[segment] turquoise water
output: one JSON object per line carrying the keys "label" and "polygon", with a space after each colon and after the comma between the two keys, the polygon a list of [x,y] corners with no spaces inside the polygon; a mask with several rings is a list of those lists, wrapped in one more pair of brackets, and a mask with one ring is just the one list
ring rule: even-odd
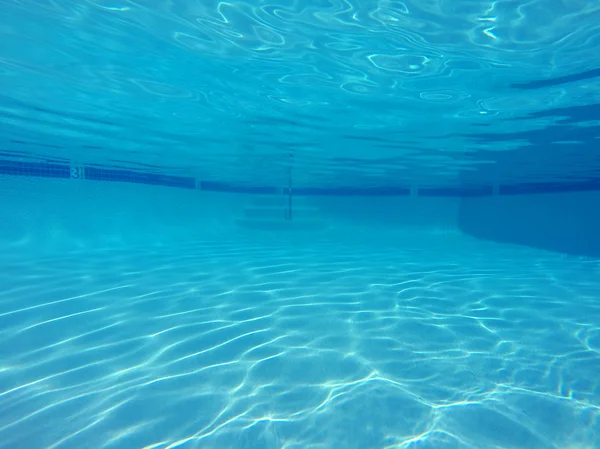
{"label": "turquoise water", "polygon": [[33,155],[191,175],[205,180],[287,186],[289,167],[293,167],[294,186],[343,186],[452,185],[598,178],[599,154],[585,149],[599,145],[598,32],[600,13],[595,2],[440,0],[421,2],[375,1],[332,1],[257,2],[88,0],[83,2],[14,0],[3,6],[0,57],[2,80],[2,149],[9,154]]}
{"label": "turquoise water", "polygon": [[599,5],[584,1],[339,1],[253,2],[85,0],[13,0],[3,5],[0,20],[0,349],[0,449],[101,449],[587,449],[600,447],[600,107]]}
{"label": "turquoise water", "polygon": [[599,262],[470,240],[462,236],[384,233],[379,240],[325,233],[303,241],[241,233],[176,245],[141,247],[37,259],[36,263],[3,258],[1,307],[0,446],[36,448],[338,448],[591,448],[599,445],[600,307],[598,303]]}

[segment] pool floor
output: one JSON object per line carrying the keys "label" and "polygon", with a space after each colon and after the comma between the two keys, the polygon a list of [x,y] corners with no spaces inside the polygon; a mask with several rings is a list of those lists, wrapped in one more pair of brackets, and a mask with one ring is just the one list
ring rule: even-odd
{"label": "pool floor", "polygon": [[600,261],[486,242],[451,234],[417,236],[409,233],[372,238],[318,234],[312,239],[289,236],[240,234],[175,245],[112,250],[108,248],[41,258],[21,257],[16,253],[0,255],[0,448],[198,448],[307,449],[478,448],[576,449],[600,447]]}

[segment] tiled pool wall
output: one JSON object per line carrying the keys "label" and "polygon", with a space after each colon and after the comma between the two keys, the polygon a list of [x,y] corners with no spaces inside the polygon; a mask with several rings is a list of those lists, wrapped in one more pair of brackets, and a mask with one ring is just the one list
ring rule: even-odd
{"label": "tiled pool wall", "polygon": [[[239,229],[237,219],[260,198],[288,194],[285,190],[270,186],[244,187],[201,181],[188,177],[164,175],[112,168],[68,164],[5,160],[0,162],[0,246],[18,251],[62,251],[81,248],[126,246],[133,244],[162,243],[203,238],[212,233]],[[391,229],[406,227],[412,231],[461,232],[480,238],[587,256],[600,257],[600,186],[588,182],[565,184],[537,184],[514,186],[487,186],[476,188],[431,188],[415,190],[410,188],[378,189],[339,188],[333,189],[294,189],[294,204],[298,207],[308,204],[333,228],[353,232],[353,228],[366,225]]]}
{"label": "tiled pool wall", "polygon": [[574,255],[600,258],[600,191],[582,192],[501,196],[487,198],[461,198],[458,216],[458,227],[462,232],[483,239],[527,246]]}
{"label": "tiled pool wall", "polygon": [[[201,180],[190,176],[181,176],[140,171],[123,168],[60,162],[37,162],[7,159],[0,159],[0,175],[4,175],[115,182],[121,182],[217,192],[271,195],[287,193],[287,187],[268,185],[258,185],[254,186],[230,184],[221,182]],[[304,188],[296,187],[292,192],[297,196],[413,196],[470,198],[475,197],[533,194],[600,191],[600,178],[596,179],[551,182],[538,182],[475,186],[437,186],[431,187],[405,186],[361,188],[352,186]]]}
{"label": "tiled pool wall", "polygon": [[[260,201],[276,196],[167,188],[131,183],[88,181],[79,183],[69,179],[47,179],[17,176],[0,176],[0,248],[11,247],[14,251],[30,248],[34,251],[63,251],[72,249],[152,244],[203,239],[216,233],[247,231],[238,222],[250,208],[260,208]],[[301,222],[300,209],[309,209],[312,218],[325,222],[329,230],[353,232],[358,226],[392,230],[403,226],[417,229],[456,230],[459,198],[420,198],[407,196],[363,197],[343,197],[305,196],[294,197],[293,206],[297,216],[296,223]],[[282,201],[282,211],[286,204]]]}

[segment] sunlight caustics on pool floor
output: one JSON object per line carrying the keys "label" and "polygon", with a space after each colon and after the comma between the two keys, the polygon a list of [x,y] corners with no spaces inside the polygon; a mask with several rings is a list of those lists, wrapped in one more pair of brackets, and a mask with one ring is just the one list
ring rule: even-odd
{"label": "sunlight caustics on pool floor", "polygon": [[16,254],[3,254],[0,278],[0,448],[262,448],[309,449],[348,448],[588,448],[600,446],[600,286],[600,262],[592,260],[478,241],[459,235],[418,235],[412,232],[374,241],[323,234],[300,245],[292,235],[277,241],[268,236],[244,234],[200,242],[122,250],[97,250],[33,260]]}

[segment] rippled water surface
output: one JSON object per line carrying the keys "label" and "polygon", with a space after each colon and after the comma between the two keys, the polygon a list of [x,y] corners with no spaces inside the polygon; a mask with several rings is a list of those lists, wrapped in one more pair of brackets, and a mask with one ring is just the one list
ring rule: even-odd
{"label": "rippled water surface", "polygon": [[295,241],[243,235],[169,247],[149,247],[125,251],[95,251],[33,261],[10,253],[3,255],[0,279],[0,447],[21,448],[338,448],[528,448],[591,448],[600,446],[600,305],[598,301],[599,262],[482,242],[456,235],[418,236],[394,234],[378,242],[322,235],[299,247]]}
{"label": "rippled water surface", "polygon": [[496,1],[454,0],[394,1],[390,0],[214,1],[43,0],[13,0],[5,2],[0,20],[0,72],[3,88],[0,104],[3,154],[13,157],[28,154],[195,174],[199,178],[233,182],[285,184],[292,166],[296,185],[451,185],[466,183],[583,179],[596,176],[600,167],[599,140],[600,2],[579,0]]}

